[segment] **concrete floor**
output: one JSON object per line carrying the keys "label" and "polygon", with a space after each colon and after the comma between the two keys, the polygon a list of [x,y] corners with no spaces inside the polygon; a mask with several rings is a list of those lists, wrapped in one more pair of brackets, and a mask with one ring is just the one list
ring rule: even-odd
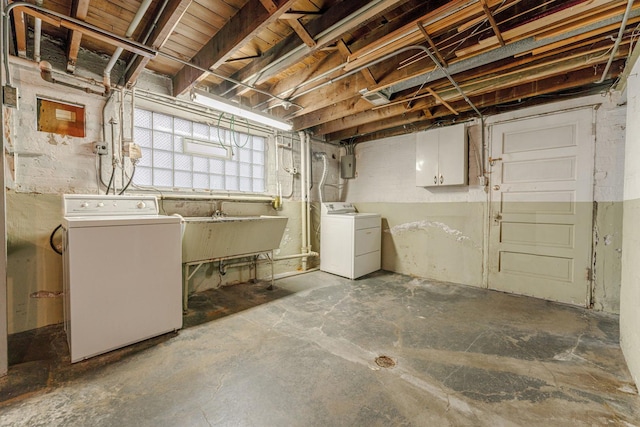
{"label": "concrete floor", "polygon": [[355,282],[318,272],[277,281],[278,289],[268,294],[261,285],[239,285],[192,296],[186,324],[212,320],[130,348],[72,365],[64,357],[49,366],[44,387],[17,397],[16,377],[38,362],[25,357],[10,368],[9,379],[0,380],[4,403],[0,404],[0,426],[210,426],[214,425],[271,426],[414,426],[605,425],[640,426],[640,399],[628,373],[618,343],[618,317],[528,298],[380,272]]}

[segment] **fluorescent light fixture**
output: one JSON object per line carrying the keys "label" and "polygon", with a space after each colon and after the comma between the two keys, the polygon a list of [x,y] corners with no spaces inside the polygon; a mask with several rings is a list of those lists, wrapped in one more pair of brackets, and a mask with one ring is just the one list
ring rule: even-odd
{"label": "fluorescent light fixture", "polygon": [[232,103],[228,100],[198,89],[193,89],[191,93],[192,100],[197,103],[210,107],[224,113],[228,113],[240,117],[281,130],[288,131],[292,130],[292,124],[282,121],[265,114],[247,109]]}

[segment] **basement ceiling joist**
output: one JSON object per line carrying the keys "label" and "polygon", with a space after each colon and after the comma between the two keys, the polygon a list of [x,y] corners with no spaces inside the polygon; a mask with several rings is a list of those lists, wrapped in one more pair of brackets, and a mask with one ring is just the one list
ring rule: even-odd
{"label": "basement ceiling joist", "polygon": [[[127,50],[121,57],[127,73],[111,81],[133,87],[144,68],[172,78],[174,95],[184,93],[194,86],[294,122],[295,130],[307,130],[331,142],[370,140],[469,117],[472,109],[425,52],[425,48],[444,66],[470,99],[482,112],[495,112],[567,96],[608,89],[624,69],[627,56],[635,46],[640,20],[640,1],[610,0],[437,0],[426,2],[422,0],[152,0],[140,23],[132,31],[131,39],[162,54],[137,56]],[[61,26],[45,10],[79,19],[118,37],[124,37],[142,3],[138,0],[43,0],[44,11],[35,14],[23,7],[12,11],[11,54],[31,58],[34,17],[43,18],[43,34],[60,40],[67,50],[64,62],[67,72],[74,72],[80,48],[111,56],[116,47],[111,39],[77,31],[78,26]],[[611,52],[628,4],[631,8],[619,48]],[[603,70],[610,57],[614,63],[601,83]]]}

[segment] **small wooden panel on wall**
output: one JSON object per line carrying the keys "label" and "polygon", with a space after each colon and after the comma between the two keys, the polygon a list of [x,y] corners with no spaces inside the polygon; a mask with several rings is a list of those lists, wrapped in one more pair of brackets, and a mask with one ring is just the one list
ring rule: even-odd
{"label": "small wooden panel on wall", "polygon": [[38,111],[37,118],[38,131],[48,132],[77,137],[85,137],[85,107],[80,105],[66,103],[38,97],[37,102]]}

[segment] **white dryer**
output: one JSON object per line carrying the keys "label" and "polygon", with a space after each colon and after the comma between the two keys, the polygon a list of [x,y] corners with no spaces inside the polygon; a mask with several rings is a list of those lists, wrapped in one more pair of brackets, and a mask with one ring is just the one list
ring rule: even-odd
{"label": "white dryer", "polygon": [[360,277],[380,269],[381,265],[381,215],[373,213],[358,213],[353,204],[342,202],[322,203],[321,210],[320,270],[352,279]]}

